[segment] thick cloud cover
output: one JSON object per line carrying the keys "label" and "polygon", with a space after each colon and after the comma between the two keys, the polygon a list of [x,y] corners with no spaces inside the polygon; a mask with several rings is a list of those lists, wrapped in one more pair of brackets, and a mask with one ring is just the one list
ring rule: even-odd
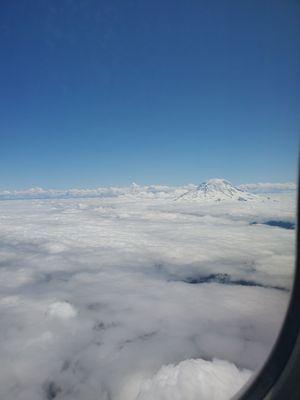
{"label": "thick cloud cover", "polygon": [[294,256],[294,230],[265,225],[264,221],[277,220],[295,222],[295,196],[275,196],[265,201],[249,202],[200,203],[180,202],[161,198],[160,194],[147,198],[135,195],[132,187],[129,194],[106,198],[72,199],[2,200],[0,204],[0,319],[0,398],[8,400],[38,400],[42,399],[87,400],[225,399],[235,392],[265,360],[278,334],[286,309],[293,278]]}

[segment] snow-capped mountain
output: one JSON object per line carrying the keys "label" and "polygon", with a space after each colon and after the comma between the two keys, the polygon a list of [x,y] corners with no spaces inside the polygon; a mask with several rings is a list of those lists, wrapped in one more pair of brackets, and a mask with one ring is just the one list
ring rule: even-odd
{"label": "snow-capped mountain", "polygon": [[186,192],[177,198],[176,200],[195,200],[218,201],[231,200],[244,201],[253,200],[259,197],[232,185],[230,182],[224,179],[211,179],[207,181],[202,183],[196,188]]}

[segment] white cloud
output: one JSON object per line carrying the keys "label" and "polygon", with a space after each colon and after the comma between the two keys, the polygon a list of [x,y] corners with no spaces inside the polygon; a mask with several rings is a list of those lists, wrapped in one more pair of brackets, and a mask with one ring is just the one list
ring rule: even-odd
{"label": "white cloud", "polygon": [[59,317],[59,318],[68,319],[76,316],[77,313],[75,309],[72,305],[67,302],[53,302],[48,308],[48,312],[50,316]]}
{"label": "white cloud", "polygon": [[[264,202],[234,202],[218,204],[175,202],[170,198],[137,197],[129,195],[107,198],[1,201],[0,230],[0,359],[0,397],[9,400],[38,400],[49,397],[66,400],[115,400],[176,399],[174,393],[188,400],[192,400],[197,392],[209,397],[218,387],[223,389],[215,398],[221,400],[223,395],[234,392],[251,374],[243,369],[255,371],[265,360],[280,328],[289,298],[289,292],[293,279],[295,231],[267,225],[249,225],[253,221],[262,222],[271,219],[295,221],[295,201],[293,196],[277,195]],[[212,385],[214,377],[223,377],[220,386]]]}
{"label": "white cloud", "polygon": [[294,182],[288,182],[284,183],[255,183],[243,184],[239,186],[241,189],[246,190],[258,192],[266,192],[266,193],[270,192],[285,191],[296,190],[297,186]]}
{"label": "white cloud", "polygon": [[230,399],[251,376],[251,372],[247,370],[239,370],[232,364],[225,361],[214,359],[211,361],[200,360],[187,360],[182,362],[175,366],[173,364],[164,366],[151,378],[142,383],[139,393],[136,400],[161,400],[168,399],[185,400],[188,398],[190,400],[209,400],[213,399],[226,400]]}

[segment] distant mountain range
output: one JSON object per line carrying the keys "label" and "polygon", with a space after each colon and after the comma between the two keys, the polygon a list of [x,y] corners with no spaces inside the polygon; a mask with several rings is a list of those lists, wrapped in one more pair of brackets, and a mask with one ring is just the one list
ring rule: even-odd
{"label": "distant mountain range", "polygon": [[45,189],[37,187],[23,190],[0,190],[0,200],[19,199],[40,199],[63,198],[101,198],[124,197],[131,199],[138,198],[154,198],[192,201],[203,200],[220,201],[229,200],[246,201],[261,198],[258,194],[261,193],[287,192],[294,191],[296,187],[295,183],[268,183],[246,184],[235,186],[225,179],[211,179],[198,185],[191,184],[180,186],[154,185],[139,185],[135,183],[125,187],[107,187],[89,188],[85,189],[81,188],[75,188],[66,190],[60,189]]}

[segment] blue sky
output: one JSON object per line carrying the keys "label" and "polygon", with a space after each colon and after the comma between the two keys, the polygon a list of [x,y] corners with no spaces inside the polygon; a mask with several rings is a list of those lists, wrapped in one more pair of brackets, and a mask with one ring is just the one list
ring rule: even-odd
{"label": "blue sky", "polygon": [[295,179],[299,136],[300,76],[300,2],[291,0],[213,1],[209,0],[121,1],[77,0],[23,1],[12,0],[0,4],[0,44],[1,48],[0,81],[0,189],[35,187],[87,187],[107,185],[125,185],[133,182],[179,184],[191,182],[197,183],[211,177],[224,177],[236,183],[262,181],[286,181]]}

